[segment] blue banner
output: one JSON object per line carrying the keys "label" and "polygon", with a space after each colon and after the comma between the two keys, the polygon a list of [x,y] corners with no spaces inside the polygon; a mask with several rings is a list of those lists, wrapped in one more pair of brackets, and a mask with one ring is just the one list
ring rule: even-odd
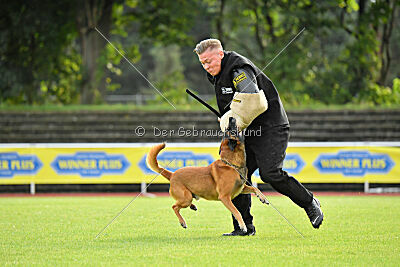
{"label": "blue banner", "polygon": [[57,156],[51,164],[52,168],[59,174],[78,174],[83,177],[98,177],[104,174],[123,174],[130,164],[126,159],[124,155],[108,154],[104,152],[77,152],[72,155],[63,155]]}
{"label": "blue banner", "polygon": [[341,151],[336,154],[322,154],[318,157],[314,163],[314,166],[322,173],[341,173],[346,176],[363,176],[369,173],[378,173],[385,174],[389,172],[395,164],[390,157],[386,154],[372,154],[367,151]]}
{"label": "blue banner", "polygon": [[[167,151],[158,155],[157,158],[159,166],[163,167],[173,172],[183,167],[192,166],[200,167],[203,166],[207,166],[214,162],[214,158],[209,154],[195,154],[190,151]],[[147,155],[144,155],[138,164],[139,168],[146,174],[154,174],[154,172],[147,167],[146,160]]]}
{"label": "blue banner", "polygon": [[[284,170],[292,174],[296,174],[298,173],[304,168],[305,164],[305,163],[299,154],[287,154],[283,163],[283,170]],[[260,177],[259,170],[258,168],[254,173],[253,175],[257,176],[255,177]]]}
{"label": "blue banner", "polygon": [[41,161],[39,160],[37,156],[33,155],[20,155],[14,151],[9,153],[0,153],[0,178],[10,178],[16,175],[33,175],[37,173],[43,165]]}

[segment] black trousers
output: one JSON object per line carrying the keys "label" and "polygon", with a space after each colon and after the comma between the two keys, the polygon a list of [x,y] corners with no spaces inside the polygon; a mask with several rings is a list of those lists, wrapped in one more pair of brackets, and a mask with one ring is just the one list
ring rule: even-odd
{"label": "black trousers", "polygon": [[[256,135],[254,132],[248,131],[245,139],[246,159],[246,163],[248,170],[248,175],[247,179],[251,184],[251,176],[258,167],[262,181],[269,184],[278,192],[290,198],[294,203],[303,208],[307,207],[312,202],[313,194],[309,191],[299,182],[282,169],[289,138],[289,126],[280,126],[267,129],[262,129],[261,134]],[[253,217],[250,212],[251,204],[251,194],[240,194],[232,202],[241,214],[246,225],[253,223]],[[236,219],[232,216],[235,229],[239,229]]]}

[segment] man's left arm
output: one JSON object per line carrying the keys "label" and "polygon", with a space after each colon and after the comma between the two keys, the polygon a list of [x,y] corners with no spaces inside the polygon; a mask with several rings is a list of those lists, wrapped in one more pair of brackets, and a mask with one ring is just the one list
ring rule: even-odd
{"label": "man's left arm", "polygon": [[230,110],[221,117],[220,124],[221,130],[224,131],[228,127],[229,117],[235,117],[239,130],[242,130],[248,127],[254,119],[268,109],[268,102],[265,96],[264,91],[259,89],[254,72],[250,67],[246,66],[241,68],[240,68],[233,71],[233,83],[236,89],[236,92],[230,105]]}

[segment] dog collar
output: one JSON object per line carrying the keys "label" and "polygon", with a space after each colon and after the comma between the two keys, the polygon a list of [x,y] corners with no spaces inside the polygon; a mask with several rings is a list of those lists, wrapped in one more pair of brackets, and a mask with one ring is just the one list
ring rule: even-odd
{"label": "dog collar", "polygon": [[242,180],[243,179],[244,181],[248,180],[246,179],[247,173],[247,167],[245,166],[241,167],[231,163],[226,160],[222,159],[220,160],[227,165],[232,167],[235,168],[235,169],[239,174]]}

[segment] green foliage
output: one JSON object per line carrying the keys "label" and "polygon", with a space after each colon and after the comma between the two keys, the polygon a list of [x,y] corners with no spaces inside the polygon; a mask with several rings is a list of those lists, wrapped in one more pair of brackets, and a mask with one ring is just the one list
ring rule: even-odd
{"label": "green foliage", "polygon": [[[153,92],[156,96],[155,100],[149,102],[150,104],[166,102],[165,98],[169,100],[174,105],[178,105],[187,104],[188,98],[187,98],[184,90],[188,87],[183,73],[183,66],[181,62],[181,57],[180,48],[176,45],[164,46],[155,46],[150,52],[153,57],[157,61],[154,69],[149,75],[150,79],[159,92]],[[149,89],[153,91],[153,88]]]}
{"label": "green foliage", "polygon": [[[211,85],[199,83],[200,67],[195,55],[189,53],[198,40],[213,36],[221,39],[226,49],[237,51],[250,59],[272,79],[285,103],[293,107],[338,104],[397,105],[400,101],[397,82],[389,83],[400,74],[395,69],[399,63],[398,46],[394,37],[399,37],[399,5],[395,0],[381,1],[332,0],[322,1],[301,0],[297,1],[278,0],[220,1],[204,0],[200,1],[121,0],[108,2],[112,8],[111,23],[107,34],[114,45],[133,63],[141,66],[140,71],[172,102],[178,105],[190,105],[183,92],[187,85],[194,86],[202,93],[209,92]],[[66,104],[77,103],[87,87],[95,93],[96,103],[102,103],[107,90],[117,94],[134,93],[149,93],[149,85],[122,57],[109,43],[94,42],[86,51],[97,52],[90,63],[95,69],[88,81],[86,56],[82,61],[81,31],[91,32],[92,23],[77,28],[77,20],[86,21],[79,9],[85,1],[18,0],[0,4],[0,101],[5,104]],[[291,44],[281,51],[304,27],[306,29]],[[160,103],[166,100],[155,91],[150,89]],[[105,2],[96,2],[92,5],[102,6]]]}
{"label": "green foliage", "polygon": [[[13,1],[1,5],[0,38],[0,52],[1,56],[0,65],[0,98],[9,103],[41,103],[58,99],[62,102],[68,102],[74,95],[72,81],[77,79],[76,73],[80,71],[72,52],[64,56],[60,55],[67,50],[67,45],[75,38],[73,20],[73,7],[69,1],[56,2],[50,1]],[[68,77],[73,74],[76,77]]]}
{"label": "green foliage", "polygon": [[[375,104],[369,94],[375,92],[384,95],[385,90],[376,90],[376,88],[386,86],[379,85],[382,81],[382,43],[385,39],[376,37],[382,35],[385,23],[389,23],[393,17],[391,13],[393,6],[393,1],[378,1],[374,3],[367,1],[346,0],[316,1],[267,1],[253,0],[245,2],[241,1],[226,2],[223,11],[217,2],[208,1],[212,13],[215,17],[215,24],[222,21],[222,27],[226,30],[218,36],[225,41],[225,47],[229,50],[235,50],[251,59],[271,78],[277,87],[284,102],[294,106],[300,105],[361,103],[368,102]],[[279,56],[274,58],[304,26],[306,30],[294,40]]]}
{"label": "green foliage", "polygon": [[[114,91],[120,88],[120,84],[113,82],[112,76],[122,76],[122,69],[119,67],[121,63],[129,64],[114,48],[111,44],[107,44],[97,61],[100,66],[106,66],[108,72],[104,73],[104,69],[98,68],[98,74],[101,78],[105,74],[105,83],[107,91]],[[133,64],[139,61],[141,56],[138,45],[134,44],[127,48],[123,48],[121,43],[117,41],[113,41],[113,45],[123,54],[125,58]]]}
{"label": "green foliage", "polygon": [[371,84],[371,86],[367,95],[368,97],[369,102],[376,104],[374,105],[390,106],[398,104],[400,104],[400,79],[396,77],[393,81],[393,86],[392,88],[385,86],[381,86],[377,84]]}
{"label": "green foliage", "polygon": [[81,69],[81,58],[77,50],[72,47],[69,48],[64,50],[66,51],[57,58],[59,62],[55,68],[51,69],[52,76],[47,80],[42,80],[40,83],[40,92],[38,95],[42,98],[44,103],[56,103],[67,104],[76,103],[79,98],[79,86],[81,82],[82,78]]}
{"label": "green foliage", "polygon": [[359,6],[356,0],[340,0],[338,6],[341,8],[345,8],[346,10],[346,12],[350,13],[354,11],[358,11],[359,10]]}
{"label": "green foliage", "polygon": [[173,1],[153,0],[147,1],[139,1],[135,6],[134,14],[136,19],[140,22],[139,31],[140,35],[150,41],[153,42],[167,44],[191,44],[192,40],[191,36],[188,33],[194,22],[194,10],[198,4],[197,1],[191,0],[177,0]]}
{"label": "green foliage", "polygon": [[[113,5],[113,26],[111,33],[116,37],[122,37],[125,39],[113,38],[113,45],[117,47],[131,63],[136,64],[141,58],[141,54],[139,50],[139,45],[147,45],[151,44],[156,50],[160,44],[165,45],[188,44],[191,39],[187,32],[190,28],[193,22],[193,17],[190,11],[190,7],[193,7],[194,1],[179,1],[169,2],[155,0],[146,2],[140,1],[126,1],[123,3],[117,3]],[[179,71],[163,63],[156,62],[154,70],[150,72],[150,80],[156,84],[167,98],[176,103],[182,102],[179,97],[174,88],[186,87],[185,79],[182,73],[183,69],[181,65]],[[108,71],[105,77],[106,88],[110,91],[114,91],[120,88],[120,84],[113,82],[113,77],[116,78],[122,75],[121,63],[127,64],[120,54],[108,43],[106,47],[98,61],[100,65],[106,66]],[[133,37],[128,35],[128,30],[133,26],[138,28],[138,32]],[[157,97],[156,102],[161,96],[155,90],[153,93]],[[154,58],[159,61],[159,57],[153,53]],[[144,72],[135,67],[134,71]],[[103,70],[99,69],[99,75],[103,74]],[[124,39],[125,47],[121,44]],[[160,73],[160,69],[165,70]],[[155,77],[151,77],[156,73]]]}
{"label": "green foliage", "polygon": [[155,82],[155,86],[159,91],[161,93],[155,93],[157,97],[153,100],[149,101],[149,105],[150,104],[162,103],[166,101],[165,98],[169,100],[174,105],[184,105],[189,103],[185,91],[187,87],[183,74],[177,71],[175,71],[166,76],[164,76],[162,80],[156,83]]}

